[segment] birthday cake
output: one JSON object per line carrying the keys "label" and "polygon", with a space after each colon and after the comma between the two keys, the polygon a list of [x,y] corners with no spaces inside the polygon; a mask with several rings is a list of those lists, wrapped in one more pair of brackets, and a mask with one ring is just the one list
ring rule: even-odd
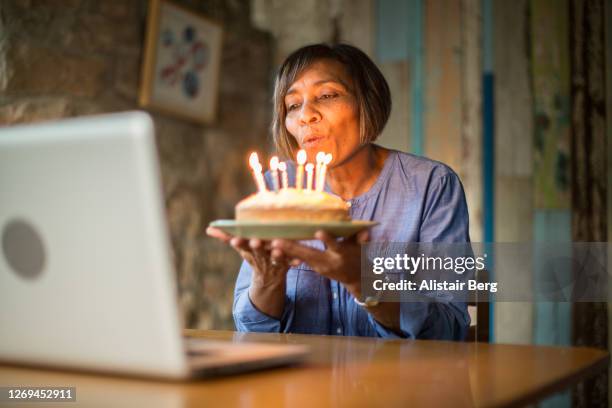
{"label": "birthday cake", "polygon": [[277,191],[261,191],[242,200],[235,207],[236,220],[261,221],[343,221],[350,220],[349,211],[349,204],[337,196],[322,191],[288,188]]}
{"label": "birthday cake", "polygon": [[[270,161],[270,177],[272,181],[271,191],[267,186],[262,173],[263,167],[260,163],[257,153],[253,152],[250,156],[249,163],[252,170],[254,179],[259,191],[240,201],[235,208],[235,218],[239,221],[350,221],[349,210],[350,205],[339,197],[323,191],[326,169],[332,160],[332,156],[323,152],[317,154],[316,175],[312,163],[306,164],[306,154],[305,150],[299,150],[297,158],[298,163],[295,187],[289,187],[286,163],[280,162],[276,156],[272,157]],[[304,170],[306,174],[306,186],[304,186]]]}

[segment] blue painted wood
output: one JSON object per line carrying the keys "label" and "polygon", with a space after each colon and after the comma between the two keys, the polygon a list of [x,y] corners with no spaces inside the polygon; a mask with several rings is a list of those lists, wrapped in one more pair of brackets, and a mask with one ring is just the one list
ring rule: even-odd
{"label": "blue painted wood", "polygon": [[[561,345],[571,345],[571,303],[555,302],[536,302],[534,340],[536,344]],[[534,214],[534,243],[568,243],[568,252],[571,252],[571,210],[536,210]],[[534,265],[534,273],[539,274],[542,267],[535,259],[537,265]]]}
{"label": "blue painted wood", "polygon": [[494,213],[495,205],[494,201],[495,191],[495,149],[494,136],[495,120],[494,115],[495,109],[494,100],[494,77],[492,73],[484,73],[482,82],[483,102],[483,152],[482,156],[483,164],[483,212],[484,242],[493,242],[495,239]]}
{"label": "blue painted wood", "polygon": [[[482,152],[483,180],[483,239],[485,243],[490,243],[495,241],[495,227],[494,223],[495,217],[495,167],[494,114],[495,110],[494,101],[494,77],[492,73],[483,73],[482,88],[483,95],[482,100],[483,106],[482,110],[483,118],[483,134],[482,138],[483,142]],[[494,344],[495,338],[494,324],[495,308],[495,301],[489,302],[489,316],[490,342]],[[495,280],[494,271],[492,271],[490,279]],[[494,262],[493,258],[490,262]]]}
{"label": "blue painted wood", "polygon": [[493,0],[481,0],[482,24],[482,50],[483,70],[485,73],[489,72],[493,72],[494,68],[493,41]]}
{"label": "blue painted wood", "polygon": [[[534,343],[542,345],[558,345],[571,346],[571,303],[565,302],[536,302],[535,307],[534,330]],[[571,210],[536,210],[534,215],[534,242],[568,242],[568,251],[571,251]],[[571,407],[571,396],[568,391],[548,398],[539,405],[543,408]],[[534,273],[538,274],[542,265],[538,265],[537,258],[534,267]]]}
{"label": "blue painted wood", "polygon": [[422,155],[424,151],[424,97],[425,93],[424,64],[424,21],[424,9],[423,0],[408,0],[409,8],[409,12],[407,22],[409,28],[407,45],[408,55],[411,67],[411,104],[412,108],[411,117],[411,130],[412,152],[418,155]]}
{"label": "blue painted wood", "polygon": [[424,89],[423,66],[424,61],[423,54],[423,0],[376,0],[376,18],[377,22],[376,35],[376,55],[379,62],[409,61],[410,77],[411,119],[410,124],[412,152],[419,155],[423,153],[423,101]]}
{"label": "blue painted wood", "polygon": [[376,3],[376,54],[378,61],[382,63],[389,62],[399,61],[408,59],[408,50],[407,43],[410,28],[408,23],[409,17],[409,2],[402,0],[378,0]]}
{"label": "blue painted wood", "polygon": [[[564,0],[539,0],[529,2],[530,28],[532,41],[530,53],[530,74],[532,78],[535,116],[533,140],[534,146],[534,204],[536,209],[534,216],[534,242],[566,243],[571,254],[571,220],[570,183],[561,181],[569,180],[569,168],[557,166],[563,157],[568,158],[572,152],[559,148],[568,144],[570,115],[569,32],[568,2]],[[571,345],[572,303],[536,301],[534,313],[534,343],[544,345]],[[569,392],[564,392],[544,401],[539,405],[544,408],[553,407],[570,407],[572,398]],[[539,277],[544,272],[536,257],[534,264],[534,273]]]}
{"label": "blue painted wood", "polygon": [[[541,345],[556,345],[571,346],[571,324],[572,318],[570,302],[535,302],[534,329],[534,343]],[[568,243],[568,252],[571,252],[571,210],[535,210],[534,217],[534,242],[555,243]],[[571,407],[571,396],[569,392],[563,392],[546,399],[539,406],[543,408]],[[534,273],[538,274],[542,267],[535,259],[537,265],[534,265]]]}
{"label": "blue painted wood", "polygon": [[[482,90],[482,110],[483,130],[482,141],[483,193],[482,197],[483,221],[483,241],[487,243],[495,242],[495,237],[494,213],[495,205],[494,199],[495,193],[495,139],[494,130],[495,126],[494,117],[495,107],[494,103],[493,44],[493,5],[492,0],[482,0],[481,4],[482,16],[482,55],[483,67]],[[494,324],[495,308],[495,302],[491,301],[489,305],[489,316],[490,342],[494,344],[495,338]],[[494,280],[494,270],[489,278]],[[490,260],[494,265],[494,259]]]}

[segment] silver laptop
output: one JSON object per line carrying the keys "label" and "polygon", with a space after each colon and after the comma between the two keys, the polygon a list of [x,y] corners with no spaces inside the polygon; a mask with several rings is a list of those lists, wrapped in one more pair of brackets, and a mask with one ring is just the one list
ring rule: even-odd
{"label": "silver laptop", "polygon": [[55,122],[0,128],[0,361],[31,365],[62,367],[176,379],[242,371],[298,362],[308,351],[302,346],[186,340],[182,337],[174,269],[172,263],[154,136],[154,125],[149,115],[143,112],[127,112],[63,120]]}

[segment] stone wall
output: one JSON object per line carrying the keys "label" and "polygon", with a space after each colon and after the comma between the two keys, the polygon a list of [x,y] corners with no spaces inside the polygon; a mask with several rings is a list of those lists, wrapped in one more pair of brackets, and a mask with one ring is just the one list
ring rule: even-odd
{"label": "stone wall", "polygon": [[303,0],[297,1],[275,0],[251,0],[252,20],[255,26],[271,33],[274,37],[274,62],[279,65],[290,53],[305,45],[322,42],[344,42],[352,44],[360,48],[370,56],[374,58],[374,26],[375,0]]}
{"label": "stone wall", "polygon": [[[232,328],[231,311],[232,289],[241,258],[230,249],[205,237],[204,228],[210,221],[219,218],[233,218],[233,204],[254,189],[245,164],[249,149],[266,149],[271,103],[272,39],[250,24],[249,0],[218,1],[180,1],[184,6],[202,13],[222,23],[224,28],[218,116],[215,125],[200,126],[165,115],[154,114],[165,196],[177,270],[182,310],[186,327],[225,329]],[[55,2],[4,0],[0,4],[0,124],[5,125],[89,114],[136,109],[148,2],[141,0],[66,0]]]}

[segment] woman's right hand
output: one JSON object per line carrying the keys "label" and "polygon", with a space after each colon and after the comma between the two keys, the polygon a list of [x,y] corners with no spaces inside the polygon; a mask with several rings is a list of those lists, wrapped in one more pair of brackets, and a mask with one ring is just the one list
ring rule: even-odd
{"label": "woman's right hand", "polygon": [[210,236],[230,245],[239,253],[242,258],[250,264],[256,274],[255,283],[264,286],[272,285],[284,281],[290,262],[285,258],[280,250],[271,249],[270,242],[255,238],[247,239],[230,235],[219,229],[212,227],[208,227],[206,233]]}
{"label": "woman's right hand", "polygon": [[217,228],[209,227],[205,230],[208,235],[232,246],[246,262],[250,264],[253,270],[249,291],[249,295],[252,302],[260,311],[276,318],[280,318],[284,307],[286,274],[290,266],[295,263],[300,263],[296,260],[292,262],[285,257],[280,250],[270,248],[270,242],[255,238],[247,239],[230,235]]}

